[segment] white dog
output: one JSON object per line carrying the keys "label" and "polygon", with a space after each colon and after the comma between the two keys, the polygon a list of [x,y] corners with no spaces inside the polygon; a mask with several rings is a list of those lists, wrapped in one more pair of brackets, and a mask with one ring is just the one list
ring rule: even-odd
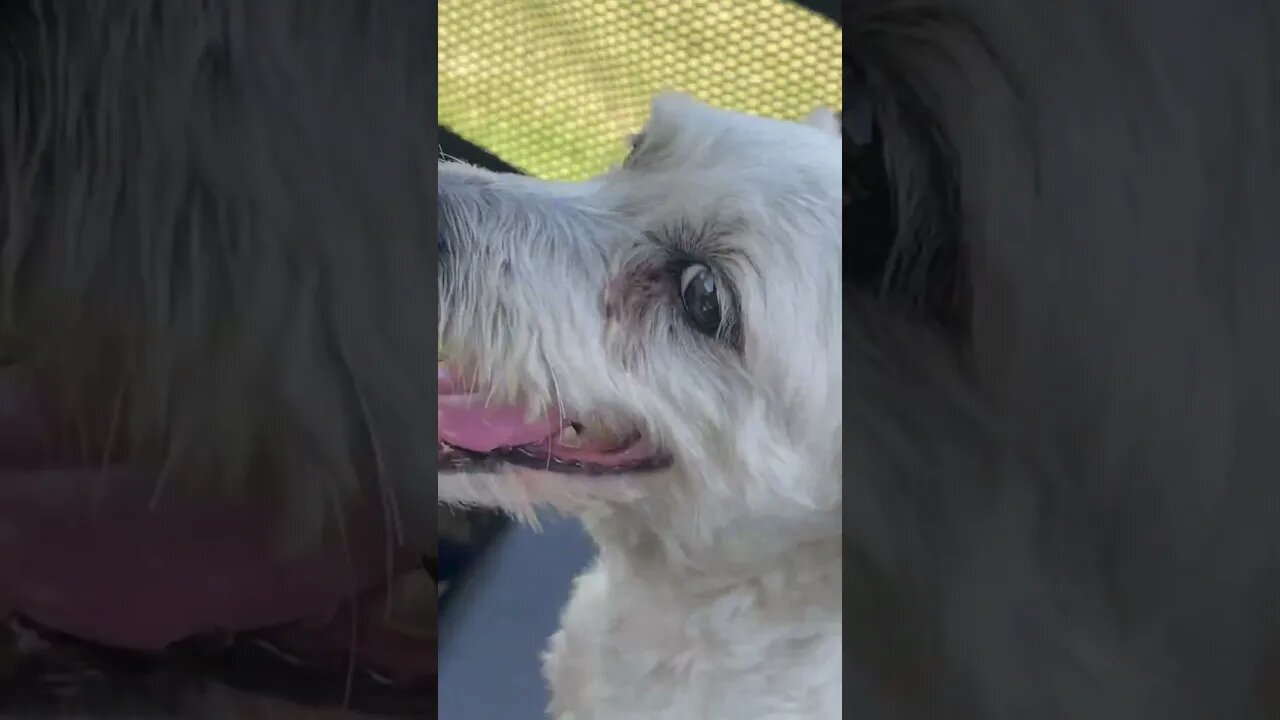
{"label": "white dog", "polygon": [[800,124],[717,110],[678,94],[656,99],[650,121],[621,167],[586,183],[550,183],[447,163],[440,164],[440,343],[447,362],[440,375],[439,493],[443,502],[498,507],[530,519],[537,506],[553,506],[580,516],[600,548],[595,565],[579,579],[545,661],[555,719],[596,720],[840,718],[841,711],[841,524],[842,150],[838,120],[822,110]]}

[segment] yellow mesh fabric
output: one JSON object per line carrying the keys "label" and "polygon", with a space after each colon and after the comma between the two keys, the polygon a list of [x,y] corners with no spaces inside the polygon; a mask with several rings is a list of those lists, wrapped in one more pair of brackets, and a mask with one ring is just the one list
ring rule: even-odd
{"label": "yellow mesh fabric", "polygon": [[438,0],[439,123],[526,173],[549,179],[574,180],[598,174],[625,155],[624,137],[642,127],[652,95],[663,90],[682,90],[712,104],[776,118],[800,118],[819,105],[839,110],[842,90],[842,30],[836,23],[785,0]]}

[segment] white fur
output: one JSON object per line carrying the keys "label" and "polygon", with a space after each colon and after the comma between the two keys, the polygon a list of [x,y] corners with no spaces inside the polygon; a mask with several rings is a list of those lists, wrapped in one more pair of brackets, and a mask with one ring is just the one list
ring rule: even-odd
{"label": "white fur", "polygon": [[[453,250],[441,279],[441,346],[447,357],[497,400],[522,402],[534,412],[551,407],[593,426],[621,433],[636,428],[675,457],[670,471],[589,479],[517,469],[487,475],[441,475],[441,501],[500,507],[530,519],[538,506],[551,505],[580,517],[601,550],[593,567],[580,577],[544,663],[557,720],[676,720],[838,718],[841,713],[841,148],[837,121],[822,111],[798,124],[713,109],[681,95],[659,96],[635,161],[586,183],[548,183],[447,163],[440,166],[441,200]],[[661,262],[668,245],[699,235],[694,247],[714,253],[737,288],[741,325],[740,348],[697,335],[682,321],[677,291],[637,281],[637,270]]]}

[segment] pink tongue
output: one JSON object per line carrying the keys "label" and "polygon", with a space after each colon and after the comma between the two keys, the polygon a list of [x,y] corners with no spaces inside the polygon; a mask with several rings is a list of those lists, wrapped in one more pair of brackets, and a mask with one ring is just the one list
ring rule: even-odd
{"label": "pink tongue", "polygon": [[518,407],[486,404],[486,397],[481,393],[467,393],[463,391],[458,380],[443,366],[438,366],[438,439],[456,447],[479,452],[490,452],[498,448],[543,443],[556,435],[567,423],[555,421],[550,415],[530,422],[525,420],[523,410]]}

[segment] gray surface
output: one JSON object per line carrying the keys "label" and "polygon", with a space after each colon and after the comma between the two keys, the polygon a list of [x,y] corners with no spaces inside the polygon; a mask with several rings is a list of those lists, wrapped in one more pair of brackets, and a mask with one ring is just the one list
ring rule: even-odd
{"label": "gray surface", "polygon": [[576,520],[546,519],[541,534],[522,526],[511,529],[490,550],[458,597],[453,598],[441,634],[439,657],[439,720],[536,720],[544,719],[548,698],[539,662],[548,638],[558,626],[560,612],[567,599],[572,579],[587,565],[595,549]]}

